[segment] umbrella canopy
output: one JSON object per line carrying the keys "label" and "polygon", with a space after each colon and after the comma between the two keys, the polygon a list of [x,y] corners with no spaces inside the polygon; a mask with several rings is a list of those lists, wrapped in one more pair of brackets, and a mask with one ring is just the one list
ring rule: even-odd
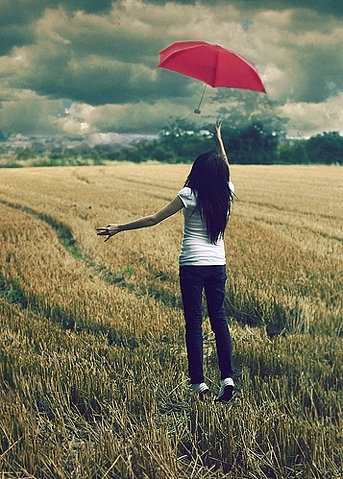
{"label": "umbrella canopy", "polygon": [[266,91],[254,65],[240,55],[219,45],[212,44],[201,41],[188,41],[186,42],[176,42],[160,52],[160,59],[158,67],[174,71],[199,80],[213,87],[228,87],[252,90],[265,93]]}

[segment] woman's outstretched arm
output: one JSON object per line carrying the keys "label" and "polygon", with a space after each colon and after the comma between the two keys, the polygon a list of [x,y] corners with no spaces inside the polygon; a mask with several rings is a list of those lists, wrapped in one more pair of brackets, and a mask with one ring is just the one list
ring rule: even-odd
{"label": "woman's outstretched arm", "polygon": [[221,121],[217,121],[215,125],[215,128],[213,133],[217,142],[219,153],[219,154],[223,160],[227,163],[227,164],[229,168],[229,161],[221,135],[221,129],[222,123]]}
{"label": "woman's outstretched arm", "polygon": [[157,224],[181,210],[184,206],[180,198],[177,195],[171,202],[155,213],[151,215],[143,217],[128,223],[124,224],[109,224],[105,227],[96,227],[97,235],[102,236],[107,236],[105,242],[109,240],[113,236],[118,233],[123,231],[144,228],[153,226]]}

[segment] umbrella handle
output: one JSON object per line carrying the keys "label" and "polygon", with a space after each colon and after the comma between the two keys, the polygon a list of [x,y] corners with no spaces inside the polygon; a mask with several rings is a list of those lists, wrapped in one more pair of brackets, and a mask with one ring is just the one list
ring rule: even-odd
{"label": "umbrella handle", "polygon": [[205,84],[201,98],[198,106],[194,111],[194,113],[199,114],[201,113],[200,107],[206,90],[207,84]]}

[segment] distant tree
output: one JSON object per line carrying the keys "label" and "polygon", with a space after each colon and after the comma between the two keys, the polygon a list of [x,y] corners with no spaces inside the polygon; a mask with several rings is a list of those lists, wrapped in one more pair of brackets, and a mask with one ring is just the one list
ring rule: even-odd
{"label": "distant tree", "polygon": [[93,147],[91,153],[96,158],[100,160],[100,159],[107,160],[114,160],[118,159],[118,151],[121,149],[111,144],[98,144]]}
{"label": "distant tree", "polygon": [[311,163],[332,164],[343,164],[343,137],[337,132],[324,132],[308,139],[306,142],[306,147],[307,155]]}
{"label": "distant tree", "polygon": [[277,153],[279,139],[277,133],[264,126],[262,123],[257,122],[249,124],[249,125],[238,130],[223,131],[223,139],[226,145],[232,163],[249,164],[263,164],[278,163],[278,151]]}
{"label": "distant tree", "polygon": [[284,164],[307,164],[310,162],[307,151],[306,146],[306,140],[302,139],[300,140],[289,140],[283,143],[279,148],[279,163]]}
{"label": "distant tree", "polygon": [[17,160],[24,160],[33,159],[39,156],[39,154],[35,148],[33,147],[27,147],[23,148],[16,148],[15,153]]}
{"label": "distant tree", "polygon": [[59,160],[64,158],[65,154],[65,150],[62,148],[55,148],[50,152],[49,157],[52,160]]}
{"label": "distant tree", "polygon": [[197,156],[202,152],[213,148],[213,143],[211,142],[208,134],[196,128],[193,124],[185,122],[182,120],[177,120],[173,123],[165,127],[159,135],[159,145],[167,151],[173,154],[176,162],[192,162],[196,156]]}

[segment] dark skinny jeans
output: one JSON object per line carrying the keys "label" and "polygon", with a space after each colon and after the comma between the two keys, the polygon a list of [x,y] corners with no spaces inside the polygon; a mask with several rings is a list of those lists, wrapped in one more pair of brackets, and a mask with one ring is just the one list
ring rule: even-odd
{"label": "dark skinny jeans", "polygon": [[191,384],[204,383],[203,362],[202,310],[202,292],[205,291],[206,302],[212,330],[215,335],[219,369],[221,379],[233,376],[231,337],[226,318],[224,305],[225,291],[225,283],[227,278],[225,265],[218,266],[180,266],[179,270],[181,291],[183,304],[186,327],[186,341],[189,373]]}

